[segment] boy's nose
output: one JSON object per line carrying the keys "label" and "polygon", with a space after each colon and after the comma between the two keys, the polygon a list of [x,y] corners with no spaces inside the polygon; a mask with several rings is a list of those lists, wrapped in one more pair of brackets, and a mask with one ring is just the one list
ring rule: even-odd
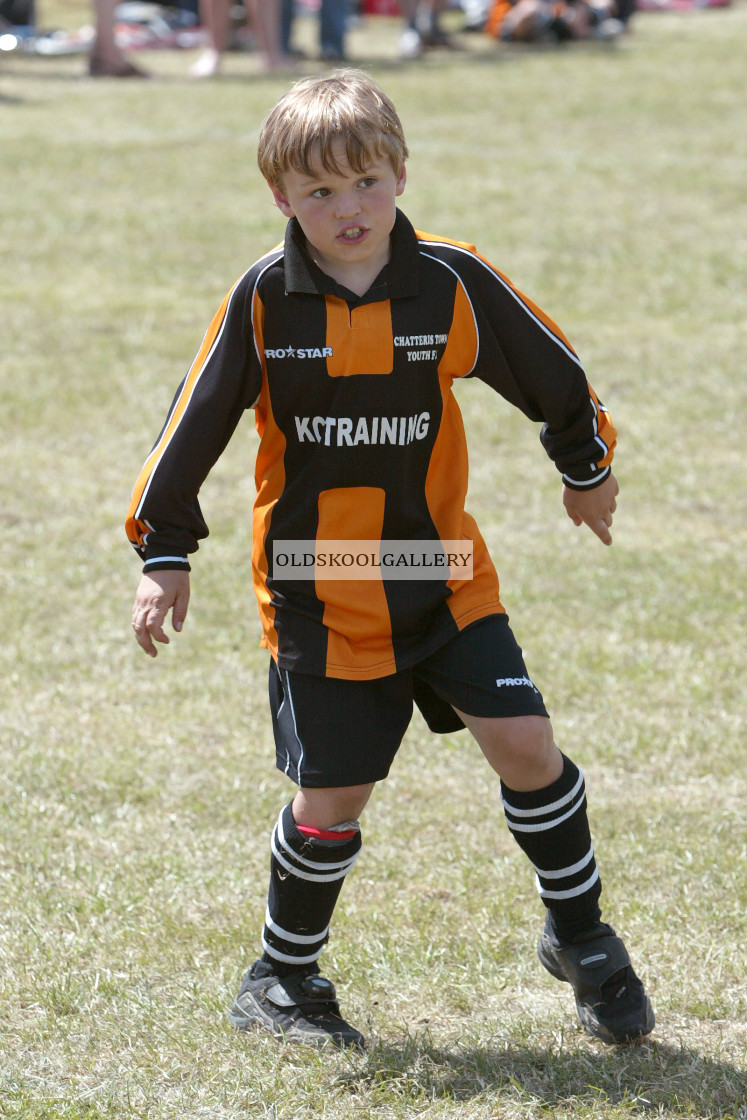
{"label": "boy's nose", "polygon": [[360,212],[360,205],[357,196],[352,192],[349,194],[341,195],[338,199],[336,211],[338,218],[343,218],[352,217]]}

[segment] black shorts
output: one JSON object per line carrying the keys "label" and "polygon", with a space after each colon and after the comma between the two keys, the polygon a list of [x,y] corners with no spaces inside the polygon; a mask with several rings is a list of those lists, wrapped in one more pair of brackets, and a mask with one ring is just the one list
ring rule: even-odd
{"label": "black shorts", "polygon": [[542,696],[527,674],[521,651],[509,626],[507,615],[495,614],[475,622],[427,658],[410,668],[379,679],[356,681],[314,676],[278,668],[273,659],[270,665],[269,688],[277,767],[301,787],[321,788],[368,784],[386,777],[409,724],[415,702],[431,730],[438,733],[454,732],[465,727],[453,708],[478,717],[548,716]]}

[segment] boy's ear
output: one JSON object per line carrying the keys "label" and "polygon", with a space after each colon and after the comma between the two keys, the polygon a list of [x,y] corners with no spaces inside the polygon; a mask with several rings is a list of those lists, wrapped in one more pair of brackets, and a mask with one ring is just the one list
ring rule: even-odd
{"label": "boy's ear", "polygon": [[290,218],[295,215],[288,200],[285,196],[281,186],[268,181],[268,185],[272,193],[275,204],[286,218]]}
{"label": "boy's ear", "polygon": [[404,191],[407,177],[405,164],[403,164],[396,181],[395,196],[400,196]]}

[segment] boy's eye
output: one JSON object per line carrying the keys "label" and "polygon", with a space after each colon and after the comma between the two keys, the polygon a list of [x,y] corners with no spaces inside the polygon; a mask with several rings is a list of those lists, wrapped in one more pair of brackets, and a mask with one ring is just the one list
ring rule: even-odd
{"label": "boy's eye", "polygon": [[364,187],[370,187],[375,185],[376,181],[375,177],[371,176],[366,176],[360,181],[360,185]]}
{"label": "boy's eye", "polygon": [[317,198],[323,198],[327,197],[330,193],[329,188],[320,187],[312,192],[312,197]]}

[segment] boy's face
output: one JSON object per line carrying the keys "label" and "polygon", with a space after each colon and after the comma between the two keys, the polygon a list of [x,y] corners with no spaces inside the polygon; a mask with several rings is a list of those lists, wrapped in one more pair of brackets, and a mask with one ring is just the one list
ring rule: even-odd
{"label": "boy's face", "polygon": [[396,198],[404,191],[406,179],[405,167],[396,175],[389,158],[373,159],[367,163],[364,174],[354,171],[345,160],[344,146],[340,143],[332,148],[340,173],[325,171],[318,154],[311,162],[311,175],[291,169],[285,173],[282,185],[269,184],[277,206],[286,217],[296,217],[305,235],[310,252],[322,270],[361,296],[388,261],[390,253],[390,236],[396,217]]}

